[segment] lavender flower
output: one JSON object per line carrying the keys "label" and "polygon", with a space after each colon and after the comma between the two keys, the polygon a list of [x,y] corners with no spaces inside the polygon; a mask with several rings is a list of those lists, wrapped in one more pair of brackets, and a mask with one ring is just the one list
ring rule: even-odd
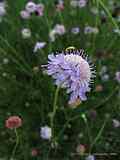
{"label": "lavender flower", "polygon": [[118,82],[120,83],[120,72],[116,72],[115,76],[116,74],[116,77],[115,77]]}
{"label": "lavender flower", "polygon": [[87,158],[86,156],[86,160],[95,160],[95,156],[91,155],[90,154]]}
{"label": "lavender flower", "polygon": [[79,0],[78,2],[78,6],[81,8],[86,6],[87,2],[86,0]]}
{"label": "lavender flower", "polygon": [[34,52],[34,53],[38,51],[38,49],[41,49],[45,47],[46,43],[47,42],[37,42],[35,45],[33,52]]}
{"label": "lavender flower", "polygon": [[80,99],[81,101],[85,101],[87,98],[85,93],[90,91],[90,87],[89,86],[93,77],[95,77],[95,72],[92,65],[89,64],[88,57],[84,55],[84,54],[83,50],[78,50],[72,49],[70,50],[64,51],[56,55],[52,54],[48,55],[48,64],[43,66],[44,67],[46,67],[46,71],[48,75],[51,75],[54,80],[56,85],[67,89],[67,93],[71,94],[70,95],[70,97],[69,104],[73,103],[77,100]]}
{"label": "lavender flower", "polygon": [[80,28],[78,27],[73,27],[71,30],[72,33],[76,35],[80,32]]}

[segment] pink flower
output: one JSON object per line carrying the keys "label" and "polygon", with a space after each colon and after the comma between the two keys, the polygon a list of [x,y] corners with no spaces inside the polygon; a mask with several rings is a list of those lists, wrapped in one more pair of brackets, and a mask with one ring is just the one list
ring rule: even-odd
{"label": "pink flower", "polygon": [[34,148],[31,150],[31,155],[34,157],[38,155],[38,150]]}
{"label": "pink flower", "polygon": [[62,11],[64,8],[64,2],[60,0],[58,4],[56,6],[56,10],[58,11]]}
{"label": "pink flower", "polygon": [[21,18],[25,19],[29,19],[30,17],[30,13],[25,10],[21,11],[20,14]]}
{"label": "pink flower", "polygon": [[21,125],[22,127],[22,121],[20,117],[16,116],[12,116],[8,118],[5,123],[5,126],[10,129],[19,128]]}
{"label": "pink flower", "polygon": [[38,4],[36,5],[36,9],[35,13],[39,16],[43,16],[44,6],[43,4]]}

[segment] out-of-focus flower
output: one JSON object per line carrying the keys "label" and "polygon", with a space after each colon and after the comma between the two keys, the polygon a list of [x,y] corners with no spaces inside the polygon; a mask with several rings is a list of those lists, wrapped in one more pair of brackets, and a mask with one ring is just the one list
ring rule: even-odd
{"label": "out-of-focus flower", "polygon": [[76,35],[80,32],[80,28],[78,27],[73,27],[71,30],[72,33]]}
{"label": "out-of-focus flower", "polygon": [[115,78],[120,84],[120,72],[118,71],[117,73],[116,71]]}
{"label": "out-of-focus flower", "polygon": [[29,19],[30,17],[30,13],[28,11],[24,10],[20,12],[20,14],[21,18],[25,19]]}
{"label": "out-of-focus flower", "polygon": [[46,43],[47,42],[37,42],[35,45],[33,52],[35,53],[36,52],[41,49],[45,47]]}
{"label": "out-of-focus flower", "polygon": [[102,92],[103,90],[103,86],[100,84],[96,86],[95,91],[98,92]]}
{"label": "out-of-focus flower", "polygon": [[46,126],[42,127],[41,128],[40,134],[42,139],[46,139],[47,140],[51,139],[52,135],[52,131],[50,127]]}
{"label": "out-of-focus flower", "polygon": [[107,73],[108,69],[107,70],[107,66],[104,65],[104,67],[103,65],[99,73],[100,75],[101,76]]}
{"label": "out-of-focus flower", "polygon": [[56,10],[58,11],[62,11],[64,8],[64,1],[63,0],[59,0],[58,4],[56,6]]}
{"label": "out-of-focus flower", "polygon": [[98,34],[99,31],[98,28],[89,26],[86,26],[84,29],[84,33],[87,34],[92,34],[90,33]]}
{"label": "out-of-focus flower", "polygon": [[120,29],[114,29],[113,32],[120,36]]}
{"label": "out-of-focus flower", "polygon": [[25,7],[26,11],[29,11],[27,12],[32,13],[36,11],[36,4],[33,2],[28,2]]}
{"label": "out-of-focus flower", "polygon": [[3,60],[3,64],[8,64],[9,63],[9,59],[8,58],[4,58]]}
{"label": "out-of-focus flower", "polygon": [[91,12],[95,15],[97,15],[99,12],[98,8],[94,6],[94,7],[91,8]]}
{"label": "out-of-focus flower", "polygon": [[44,9],[44,5],[41,3],[39,4],[37,4],[36,7],[35,13],[39,16],[43,16]]}
{"label": "out-of-focus flower", "polygon": [[71,0],[70,3],[71,6],[73,7],[77,7],[81,8],[86,6],[87,2],[87,0]]}
{"label": "out-of-focus flower", "polygon": [[120,127],[120,121],[116,120],[118,119],[114,119],[112,120],[113,124],[113,127],[116,128]]}
{"label": "out-of-focus flower", "polygon": [[90,91],[90,87],[89,86],[93,77],[95,77],[95,73],[94,69],[89,63],[87,56],[84,55],[84,51],[82,50],[67,50],[69,51],[64,51],[56,55],[52,54],[48,55],[48,64],[43,66],[44,67],[46,67],[47,73],[49,75],[51,75],[54,80],[56,85],[67,89],[67,93],[71,94],[70,95],[69,105],[70,104],[75,103],[77,99],[80,99],[80,101],[85,101],[87,98],[85,94]]}
{"label": "out-of-focus flower", "polygon": [[85,153],[86,149],[85,145],[81,144],[79,144],[76,149],[76,152],[81,155],[83,155]]}
{"label": "out-of-focus flower", "polygon": [[5,3],[4,2],[0,2],[0,17],[4,16],[6,14]]}
{"label": "out-of-focus flower", "polygon": [[101,80],[105,82],[108,81],[110,76],[108,75],[110,74],[105,74],[101,76]]}
{"label": "out-of-focus flower", "polygon": [[66,31],[64,25],[58,24],[56,24],[54,28],[56,34],[61,35],[65,34]]}
{"label": "out-of-focus flower", "polygon": [[53,42],[55,41],[55,37],[56,33],[55,30],[51,30],[49,34],[49,37],[52,43]]}
{"label": "out-of-focus flower", "polygon": [[19,128],[21,125],[22,127],[22,119],[20,117],[16,116],[12,116],[8,118],[5,123],[5,126],[10,129]]}
{"label": "out-of-focus flower", "polygon": [[85,160],[95,160],[95,156],[91,155],[88,156],[88,158],[87,156]]}
{"label": "out-of-focus flower", "polygon": [[96,110],[92,110],[94,109],[90,110],[89,115],[92,120],[95,120],[97,116],[97,114]]}
{"label": "out-of-focus flower", "polygon": [[23,28],[25,29],[22,29],[21,34],[22,32],[22,37],[25,39],[27,39],[31,37],[31,30],[27,28]]}
{"label": "out-of-focus flower", "polygon": [[61,36],[65,34],[66,30],[64,26],[65,25],[58,24],[57,23],[51,31],[50,30],[49,36],[51,41],[54,42],[56,37],[56,35],[60,35]]}
{"label": "out-of-focus flower", "polygon": [[76,0],[71,0],[70,3],[71,6],[73,7],[77,7],[78,5],[78,1]]}
{"label": "out-of-focus flower", "polygon": [[87,0],[79,0],[78,2],[78,6],[81,8],[86,6],[87,2]]}
{"label": "out-of-focus flower", "polygon": [[36,157],[38,154],[38,150],[35,148],[34,147],[31,151],[31,156]]}

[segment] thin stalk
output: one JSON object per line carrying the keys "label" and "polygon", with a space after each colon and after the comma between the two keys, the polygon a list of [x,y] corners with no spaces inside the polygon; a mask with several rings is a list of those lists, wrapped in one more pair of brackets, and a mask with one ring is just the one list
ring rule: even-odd
{"label": "thin stalk", "polygon": [[14,158],[18,144],[19,144],[19,138],[17,133],[17,129],[15,127],[15,131],[14,129],[16,137],[16,143],[13,149],[12,154],[10,160],[12,160]]}
{"label": "thin stalk", "polygon": [[108,16],[111,20],[111,21],[117,30],[118,28],[119,30],[119,26],[118,25],[112,16],[109,10],[105,5],[102,0],[97,0],[102,7],[104,9]]}
{"label": "thin stalk", "polygon": [[53,132],[54,124],[54,118],[56,113],[57,107],[58,94],[59,94],[60,87],[58,86],[56,89],[54,98],[53,107],[53,111],[51,117],[51,128]]}
{"label": "thin stalk", "polygon": [[108,118],[106,118],[104,122],[97,135],[91,144],[90,149],[90,154],[94,146],[100,138],[106,125]]}

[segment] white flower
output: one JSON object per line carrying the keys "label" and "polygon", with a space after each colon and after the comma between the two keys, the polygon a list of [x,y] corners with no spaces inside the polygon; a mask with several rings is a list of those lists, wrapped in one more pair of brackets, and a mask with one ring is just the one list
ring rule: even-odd
{"label": "white flower", "polygon": [[112,122],[113,122],[113,126],[116,128],[120,127],[120,123],[117,119],[113,119]]}
{"label": "white flower", "polygon": [[49,34],[50,40],[52,42],[56,41],[55,40],[55,34],[56,34],[55,30],[51,30]]}
{"label": "white flower", "polygon": [[46,139],[47,140],[51,139],[52,135],[52,131],[50,127],[46,126],[42,127],[41,128],[40,134],[42,139]]}
{"label": "white flower", "polygon": [[6,12],[5,7],[5,3],[4,2],[0,2],[0,16],[4,16]]}
{"label": "white flower", "polygon": [[36,4],[33,2],[29,2],[25,5],[27,6],[25,7],[28,12],[31,13],[35,12],[36,10]]}
{"label": "white flower", "polygon": [[3,64],[8,64],[9,63],[9,59],[8,58],[4,58],[3,60]]}
{"label": "white flower", "polygon": [[35,52],[33,53],[37,52],[38,49],[41,49],[45,47],[46,43],[47,42],[37,42],[35,45],[33,52]]}
{"label": "white flower", "polygon": [[31,37],[31,33],[30,29],[26,28],[24,28],[23,30],[22,28],[21,34],[22,32],[22,36],[25,40],[26,39]]}
{"label": "white flower", "polygon": [[77,7],[78,5],[78,4],[77,0],[71,0],[70,3],[71,6],[73,7]]}

